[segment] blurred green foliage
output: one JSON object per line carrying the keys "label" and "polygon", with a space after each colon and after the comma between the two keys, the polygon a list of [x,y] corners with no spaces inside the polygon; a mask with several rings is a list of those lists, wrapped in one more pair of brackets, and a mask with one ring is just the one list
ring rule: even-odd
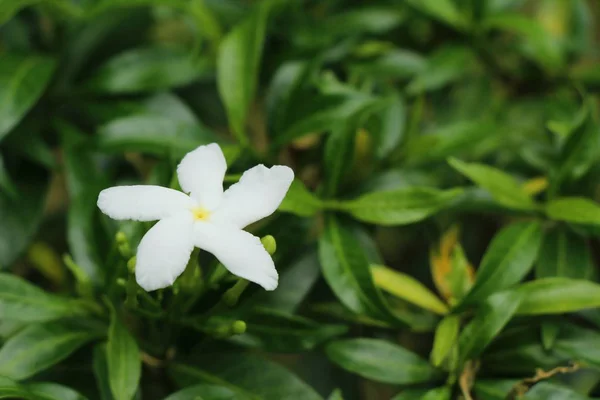
{"label": "blurred green foliage", "polygon": [[[0,0],[0,268],[0,398],[46,399],[259,399],[263,400],[374,399],[416,400],[590,399],[600,395],[600,286],[597,282],[600,230],[600,130],[598,92],[600,85],[598,2],[589,0]],[[149,223],[115,222],[100,214],[95,203],[100,190],[113,185],[139,183],[176,187],[175,168],[183,155],[201,144],[219,142],[231,168],[225,182],[234,183],[243,170],[258,163],[290,165],[297,177],[277,214],[250,228],[257,236],[274,235],[280,284],[275,292],[240,284],[231,275],[214,285],[214,277],[223,273],[208,254],[200,253],[201,270],[186,275],[171,288],[147,294],[137,286],[127,265]]]}

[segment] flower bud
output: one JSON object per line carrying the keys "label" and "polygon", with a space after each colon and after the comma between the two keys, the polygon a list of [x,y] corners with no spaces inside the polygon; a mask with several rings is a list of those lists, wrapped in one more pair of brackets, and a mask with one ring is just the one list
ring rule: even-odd
{"label": "flower bud", "polygon": [[271,235],[267,235],[262,238],[261,237],[261,242],[266,250],[270,255],[273,255],[276,251],[276,242],[275,238]]}
{"label": "flower bud", "polygon": [[242,334],[246,332],[247,326],[245,322],[241,320],[238,320],[234,321],[231,327],[231,330],[232,334]]}
{"label": "flower bud", "polygon": [[133,274],[135,272],[136,260],[136,256],[132,256],[127,262],[127,267],[129,272]]}

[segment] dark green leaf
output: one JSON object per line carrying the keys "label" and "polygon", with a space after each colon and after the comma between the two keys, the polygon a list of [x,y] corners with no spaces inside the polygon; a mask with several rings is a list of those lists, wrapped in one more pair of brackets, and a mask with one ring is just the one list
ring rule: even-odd
{"label": "dark green leaf", "polygon": [[35,103],[43,93],[55,69],[55,61],[49,58],[37,56],[20,56],[3,54],[0,61],[0,114],[0,140],[22,119],[25,114]]}
{"label": "dark green leaf", "polygon": [[532,387],[522,398],[524,400],[591,400],[591,398],[580,394],[568,387],[557,384],[546,382],[541,382]]}
{"label": "dark green leaf", "polygon": [[333,130],[327,138],[325,146],[324,164],[325,178],[323,193],[324,196],[329,197],[334,196],[338,190],[346,173],[350,170],[354,157],[354,152],[356,131],[352,123],[342,124],[338,128]]}
{"label": "dark green leaf", "polygon": [[42,218],[47,186],[46,178],[41,176],[29,177],[24,176],[19,179],[17,186],[19,196],[13,198],[3,191],[0,191],[0,221],[2,221],[2,229],[0,229],[0,268],[5,268],[11,264],[25,249],[36,232]]}
{"label": "dark green leaf", "polygon": [[279,353],[307,351],[337,336],[344,334],[348,329],[342,325],[320,324],[308,319],[266,309],[260,309],[245,317],[247,328],[246,333],[234,336],[231,340],[235,343],[258,348],[271,352]]}
{"label": "dark green leaf", "polygon": [[121,322],[113,311],[112,319],[108,334],[108,341],[106,347],[108,374],[109,383],[113,395],[116,400],[130,400],[134,395],[137,389],[141,374],[141,363],[140,352],[136,341]]}
{"label": "dark green leaf", "polygon": [[247,143],[248,139],[245,130],[246,117],[256,89],[268,14],[272,5],[271,0],[259,4],[252,14],[232,30],[223,40],[220,44],[217,61],[217,82],[220,95],[227,110],[230,127],[235,135],[241,143]]}
{"label": "dark green leaf", "polygon": [[315,251],[311,251],[296,261],[281,273],[278,286],[278,290],[270,292],[263,292],[259,303],[268,308],[292,314],[296,311],[313,287],[320,275],[319,262]]}
{"label": "dark green leaf", "polygon": [[556,277],[540,279],[522,284],[515,290],[521,294],[522,301],[516,313],[523,315],[554,314],[559,314],[576,311],[588,308],[600,307],[600,285],[589,281]]}
{"label": "dark green leaf", "polygon": [[194,385],[174,393],[163,400],[189,400],[193,399],[202,400],[245,400],[250,398],[223,386],[203,384]]}
{"label": "dark green leaf", "polygon": [[525,210],[535,210],[537,206],[532,198],[524,191],[519,183],[510,175],[498,169],[486,165],[474,163],[466,163],[456,159],[450,159],[449,164],[458,171],[469,178],[479,186],[487,190],[498,203],[512,209]]}
{"label": "dark green leaf", "polygon": [[474,61],[473,56],[468,48],[462,47],[442,47],[428,59],[427,66],[409,82],[406,88],[406,92],[411,95],[416,95],[424,92],[436,90],[462,78],[467,74]]}
{"label": "dark green leaf", "polygon": [[447,24],[457,29],[464,29],[466,26],[466,22],[463,16],[456,7],[452,0],[408,0],[407,3],[419,10],[442,22]]}
{"label": "dark green leaf", "polygon": [[508,395],[517,382],[519,381],[515,380],[489,380],[477,379],[474,386],[474,392],[479,400],[506,400]]}
{"label": "dark green leaf", "polygon": [[594,272],[594,267],[590,250],[584,238],[564,228],[560,227],[549,231],[545,234],[542,246],[536,264],[536,275],[538,278],[555,277],[560,277],[586,279],[590,279]]}
{"label": "dark green leaf", "polygon": [[326,351],[329,358],[341,367],[366,378],[381,382],[396,384],[412,384],[436,381],[440,377],[440,373],[417,355],[397,345],[377,339],[347,339],[333,342],[327,346]]}
{"label": "dark green leaf", "polygon": [[578,361],[598,369],[600,368],[600,335],[596,330],[586,329],[561,321],[560,327],[561,327],[560,333],[552,349],[561,354],[567,355],[570,359]]}
{"label": "dark green leaf", "polygon": [[547,215],[554,220],[585,224],[600,224],[600,205],[597,203],[589,199],[580,197],[564,197],[548,202],[545,210]]}
{"label": "dark green leaf", "polygon": [[278,209],[279,211],[288,212],[305,217],[311,217],[323,208],[323,202],[312,193],[308,191],[302,181],[295,179]]}
{"label": "dark green leaf", "polygon": [[465,305],[480,301],[484,299],[491,294],[510,287],[523,279],[531,269],[537,257],[538,251],[541,245],[543,234],[541,224],[537,222],[515,223],[504,228],[496,235],[484,255],[476,276],[475,282],[471,290],[465,297],[457,308],[457,310],[463,309]]}
{"label": "dark green leaf", "polygon": [[353,200],[339,203],[339,208],[351,214],[356,218],[363,221],[383,225],[403,225],[420,221],[436,213],[440,210],[450,205],[457,197],[461,193],[461,189],[456,189],[444,191],[431,188],[410,187],[391,191],[372,192]]}
{"label": "dark green leaf", "polygon": [[53,322],[45,324],[31,325],[9,339],[0,350],[0,375],[13,379],[19,380],[27,378],[59,362],[67,357],[81,346],[99,336],[101,332],[78,326],[71,326],[64,323]]}
{"label": "dark green leaf", "polygon": [[[215,133],[198,124],[191,124],[163,116],[149,115],[138,115],[116,119],[100,127],[96,142],[99,149],[107,151],[137,151],[160,155],[173,154],[176,158],[181,156],[201,145],[219,141]],[[237,152],[237,147],[224,145],[222,148],[227,159],[231,160]]]}
{"label": "dark green leaf", "polygon": [[520,293],[509,291],[492,294],[479,308],[475,317],[462,331],[458,341],[460,358],[463,362],[469,359],[476,358],[498,334],[509,321],[518,309],[521,299]]}
{"label": "dark green leaf", "polygon": [[108,374],[108,370],[106,350],[106,344],[98,344],[94,347],[93,354],[93,370],[96,384],[101,400],[115,400],[111,392]]}
{"label": "dark green leaf", "polygon": [[85,397],[74,390],[68,387],[54,383],[32,383],[27,386],[28,391],[32,394],[32,399],[39,400],[86,400]]}
{"label": "dark green leaf", "polygon": [[206,354],[204,361],[199,363],[202,368],[181,364],[172,364],[169,369],[170,374],[180,386],[189,386],[203,382],[224,386],[240,395],[257,400],[293,400],[297,399],[310,400],[323,400],[320,396],[309,386],[286,369],[276,363],[250,355],[220,354]]}
{"label": "dark green leaf", "polygon": [[362,314],[381,321],[394,321],[398,318],[389,310],[384,300],[374,284],[371,274],[368,260],[357,239],[342,225],[332,216],[326,220],[326,228],[319,241],[319,257],[324,277],[340,301],[349,309],[358,314]]}
{"label": "dark green leaf", "polygon": [[522,39],[520,43],[524,55],[538,63],[545,69],[552,73],[557,72],[562,66],[564,61],[561,47],[538,21],[534,20],[523,15],[515,14],[504,14],[495,16],[488,18],[485,22],[487,28],[498,29],[510,32],[517,35]]}
{"label": "dark green leaf", "polygon": [[74,127],[65,123],[58,123],[57,128],[61,134],[64,151],[64,160],[67,182],[71,205],[68,214],[68,229],[67,236],[71,253],[74,260],[93,282],[101,282],[104,274],[100,257],[100,252],[97,246],[97,232],[99,227],[94,224],[97,209],[96,204],[98,193],[108,185],[105,178],[94,164],[90,144],[86,137]]}
{"label": "dark green leaf", "polygon": [[4,273],[0,273],[0,319],[7,320],[29,322],[43,322],[62,318],[82,316],[87,314],[88,312],[81,302],[49,294],[35,286],[13,275]]}
{"label": "dark green leaf", "polygon": [[127,93],[148,92],[167,89],[186,85],[202,77],[212,74],[212,67],[206,59],[195,59],[193,55],[186,51],[172,47],[151,47],[129,50],[116,56],[100,67],[86,84],[87,88],[95,92],[104,93]]}
{"label": "dark green leaf", "polygon": [[401,392],[395,396],[391,399],[389,400],[408,400],[421,399],[427,394],[428,390],[426,389],[406,389]]}

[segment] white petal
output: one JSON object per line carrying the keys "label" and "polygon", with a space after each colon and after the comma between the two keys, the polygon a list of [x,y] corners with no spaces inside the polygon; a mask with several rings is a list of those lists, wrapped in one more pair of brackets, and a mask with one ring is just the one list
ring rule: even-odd
{"label": "white petal", "polygon": [[190,194],[200,205],[208,210],[213,210],[219,205],[223,192],[223,181],[227,167],[225,159],[221,149],[217,143],[201,146],[186,155],[178,166],[177,171],[180,185],[185,192]]}
{"label": "white petal", "polygon": [[165,218],[194,206],[193,200],[188,196],[181,192],[171,189],[158,186],[142,185],[134,186],[119,186],[106,189],[100,192],[98,199],[97,204],[101,211],[113,219],[120,220],[127,219],[141,221],[151,221]]}
{"label": "white petal", "polygon": [[238,183],[231,186],[224,194],[222,203],[212,215],[210,219],[216,222],[221,222],[233,225],[241,229],[252,223],[268,216],[275,212],[285,196],[294,178],[294,173],[292,169],[286,166],[275,166],[268,168],[263,165],[258,165],[244,172]]}
{"label": "white petal", "polygon": [[259,238],[249,233],[230,226],[210,223],[198,222],[194,225],[194,244],[198,247],[211,253],[233,274],[258,284],[267,290],[274,290],[278,283],[278,275],[271,257],[264,248]]}
{"label": "white petal", "polygon": [[191,214],[187,212],[161,220],[152,227],[141,240],[137,251],[135,273],[138,284],[147,291],[151,291],[172,285],[176,278],[184,271],[194,247],[193,242],[193,219]]}

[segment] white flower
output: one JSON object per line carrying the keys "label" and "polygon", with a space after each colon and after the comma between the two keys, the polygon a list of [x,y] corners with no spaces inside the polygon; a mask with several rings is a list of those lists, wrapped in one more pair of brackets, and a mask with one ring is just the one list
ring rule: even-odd
{"label": "white flower", "polygon": [[140,286],[148,291],[170,286],[184,270],[194,247],[198,247],[211,253],[233,274],[254,282],[269,290],[276,289],[278,282],[278,276],[273,261],[257,237],[243,230],[246,226],[272,214],[282,201],[294,177],[293,171],[288,166],[274,166],[268,169],[263,165],[258,165],[246,171],[238,182],[223,192],[223,181],[227,167],[225,159],[219,146],[213,143],[196,149],[185,156],[177,168],[179,181],[184,193],[164,187],[144,185],[111,187],[102,191],[98,199],[98,207],[112,219],[146,221],[160,220],[146,234],[141,241],[137,250],[135,274]]}

